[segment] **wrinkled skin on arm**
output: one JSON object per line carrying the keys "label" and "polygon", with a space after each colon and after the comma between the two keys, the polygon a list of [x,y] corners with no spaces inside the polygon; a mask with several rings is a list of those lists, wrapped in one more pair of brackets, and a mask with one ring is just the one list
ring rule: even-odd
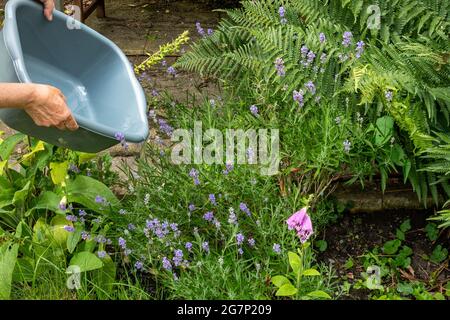
{"label": "wrinkled skin on arm", "polygon": [[[16,108],[23,109],[33,120],[38,126],[51,127],[56,127],[61,130],[77,130],[78,126],[71,112],[66,103],[66,99],[60,90],[52,86],[40,84],[1,83],[0,84],[0,108]],[[53,12],[55,5],[53,0],[40,0],[44,7],[44,14],[47,20],[51,21],[53,17]]]}
{"label": "wrinkled skin on arm", "polygon": [[68,107],[64,96],[59,89],[51,86],[38,84],[18,84],[0,83],[0,108],[18,108],[23,109],[33,120],[38,126],[51,127],[56,127],[61,130],[77,130],[78,126]]}

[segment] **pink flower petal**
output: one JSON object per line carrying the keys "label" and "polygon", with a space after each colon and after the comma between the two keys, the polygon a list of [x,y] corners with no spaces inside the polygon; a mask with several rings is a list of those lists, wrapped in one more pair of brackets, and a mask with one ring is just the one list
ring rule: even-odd
{"label": "pink flower petal", "polygon": [[306,242],[313,233],[313,229],[312,222],[307,212],[307,208],[302,208],[301,210],[293,214],[286,222],[289,230],[295,230],[300,239],[302,243]]}

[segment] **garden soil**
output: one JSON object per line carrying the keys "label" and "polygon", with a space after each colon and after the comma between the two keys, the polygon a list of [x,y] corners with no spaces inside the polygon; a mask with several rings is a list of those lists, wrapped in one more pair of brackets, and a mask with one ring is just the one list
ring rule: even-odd
{"label": "garden soil", "polygon": [[[327,242],[327,250],[318,256],[319,261],[332,266],[339,278],[344,279],[353,284],[362,277],[362,273],[366,271],[363,266],[363,256],[376,247],[382,248],[385,242],[395,239],[397,229],[405,220],[410,219],[411,229],[405,235],[405,240],[403,244],[408,246],[414,251],[411,260],[411,267],[401,273],[401,279],[405,281],[415,281],[422,282],[428,288],[432,288],[436,291],[446,292],[441,286],[450,280],[449,258],[439,264],[432,263],[427,257],[431,256],[434,248],[439,244],[446,248],[450,248],[450,230],[440,232],[438,240],[430,241],[426,234],[425,227],[430,221],[426,220],[434,213],[430,211],[421,211],[398,210],[373,213],[357,214],[345,214],[334,224],[328,227],[322,234],[323,239]],[[351,290],[349,295],[342,297],[346,299],[366,299],[371,291],[358,289],[360,290]],[[393,277],[391,281],[388,281],[387,286],[395,288],[397,279]],[[352,258],[353,264],[348,264],[349,258]]]}

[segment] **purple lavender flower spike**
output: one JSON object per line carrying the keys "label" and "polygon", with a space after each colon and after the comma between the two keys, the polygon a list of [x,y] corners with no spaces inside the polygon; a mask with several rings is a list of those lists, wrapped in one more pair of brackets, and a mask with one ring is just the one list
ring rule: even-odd
{"label": "purple lavender flower spike", "polygon": [[345,33],[344,31],[342,44],[344,47],[348,47],[351,43],[352,39],[353,36],[351,32],[347,31]]}
{"label": "purple lavender flower spike", "polygon": [[300,107],[303,107],[304,105],[304,94],[303,90],[299,90],[299,91],[294,90],[293,93],[293,99],[298,103]]}
{"label": "purple lavender flower spike", "polygon": [[358,43],[357,41],[356,54],[357,55],[355,55],[358,60],[362,55],[364,51],[364,49],[365,43],[363,41],[359,41]]}
{"label": "purple lavender flower spike", "polygon": [[204,219],[205,220],[210,222],[213,221],[214,217],[214,213],[210,211],[210,212],[205,213],[203,217]]}
{"label": "purple lavender flower spike", "polygon": [[321,32],[319,35],[319,39],[320,43],[324,43],[326,41],[326,37],[324,33]]}
{"label": "purple lavender flower spike", "polygon": [[252,105],[250,108],[250,112],[255,116],[258,116],[258,107],[256,105]]}
{"label": "purple lavender flower spike", "polygon": [[173,270],[172,269],[172,265],[170,261],[167,257],[163,257],[162,260],[163,268],[169,271]]}
{"label": "purple lavender flower spike", "polygon": [[308,81],[305,85],[305,86],[311,93],[312,94],[314,95],[316,92],[316,88],[313,82],[312,81]]}
{"label": "purple lavender flower spike", "polygon": [[64,228],[67,232],[74,232],[75,230],[75,228],[73,226],[65,225]]}
{"label": "purple lavender flower spike", "polygon": [[272,248],[274,252],[278,254],[281,253],[281,248],[280,244],[274,243],[273,246],[273,248]]}

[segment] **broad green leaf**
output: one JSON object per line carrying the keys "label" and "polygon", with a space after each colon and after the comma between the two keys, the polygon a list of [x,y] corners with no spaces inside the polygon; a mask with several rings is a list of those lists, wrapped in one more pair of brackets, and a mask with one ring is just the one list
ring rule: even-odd
{"label": "broad green leaf", "polygon": [[[67,192],[68,202],[74,203],[78,203],[86,207],[99,213],[105,212],[103,211],[108,208],[109,204],[114,208],[117,208],[119,201],[108,187],[99,181],[89,177],[83,176],[78,176],[73,180],[69,180],[66,182],[67,186],[66,188]],[[105,198],[108,204],[100,204],[95,202],[97,195]]]}
{"label": "broad green leaf", "polygon": [[97,295],[100,299],[106,299],[111,298],[105,293],[110,293],[112,290],[116,275],[116,267],[114,262],[110,256],[106,255],[104,258],[100,258],[103,263],[103,268],[93,271],[93,280],[96,285],[97,291],[96,289]]}
{"label": "broad green leaf", "polygon": [[412,283],[398,283],[397,286],[397,290],[399,293],[408,294],[406,295],[413,294],[414,289]]}
{"label": "broad green leaf", "polygon": [[438,240],[437,239],[439,235],[439,230],[436,224],[434,223],[428,223],[425,228],[425,230],[429,239],[432,241]]}
{"label": "broad green leaf", "polygon": [[5,189],[12,189],[12,185],[10,181],[7,178],[3,177],[0,174],[0,194],[2,194],[3,193]]}
{"label": "broad green leaf", "polygon": [[296,275],[297,274],[301,271],[300,270],[302,265],[300,257],[296,253],[292,252],[288,252],[289,261],[290,265]]}
{"label": "broad green leaf", "polygon": [[79,163],[77,164],[82,164],[87,162],[97,157],[97,154],[85,153],[81,152],[77,152],[79,161],[78,161]]}
{"label": "broad green leaf", "polygon": [[430,257],[430,260],[435,263],[438,264],[444,261],[448,256],[448,250],[441,245],[437,245],[433,251]]}
{"label": "broad green leaf", "polygon": [[84,241],[84,251],[86,251],[93,252],[97,246],[97,241],[96,243],[94,239],[91,239],[89,240]]}
{"label": "broad green leaf", "polygon": [[406,232],[410,230],[411,228],[411,226],[410,219],[405,220],[402,224],[401,223],[400,229],[402,232]]}
{"label": "broad green leaf", "polygon": [[[13,243],[12,240],[3,242],[0,246],[0,300],[10,299],[12,279],[13,279],[13,274],[17,259],[19,247],[19,243]],[[22,226],[20,222],[16,230],[15,238],[20,238],[22,230]]]}
{"label": "broad green leaf", "polygon": [[401,146],[397,144],[395,144],[392,149],[391,154],[391,159],[396,165],[400,166],[404,163],[405,155],[405,154]]}
{"label": "broad green leaf", "polygon": [[29,180],[27,183],[22,189],[15,192],[14,195],[12,202],[16,206],[23,204],[24,204],[25,201],[29,193],[31,184]]}
{"label": "broad green leaf", "polygon": [[0,177],[0,208],[4,208],[8,206],[12,205],[12,200],[14,196],[15,191],[9,183],[3,180],[1,176]]}
{"label": "broad green leaf", "polygon": [[69,164],[66,160],[65,162],[59,163],[54,162],[50,163],[51,176],[52,180],[55,185],[59,185],[63,183],[65,180],[68,173]]}
{"label": "broad green leaf", "polygon": [[[304,252],[306,250],[310,247],[311,243],[310,242],[306,242],[302,244],[302,248]],[[300,248],[298,250],[299,254],[302,254]]]}
{"label": "broad green leaf", "polygon": [[34,175],[38,169],[41,170],[48,165],[49,160],[53,154],[53,146],[52,146],[48,144],[44,144],[45,148],[46,149],[36,154],[33,164],[33,167],[29,169],[30,173]]}
{"label": "broad green leaf", "polygon": [[413,254],[413,249],[408,246],[404,245],[401,250],[400,250],[398,254],[402,256],[407,257]]}
{"label": "broad green leaf", "polygon": [[45,146],[43,141],[39,141],[33,149],[28,153],[22,156],[22,161],[26,161],[30,159],[33,155],[41,151],[43,151],[45,150]]}
{"label": "broad green leaf", "polygon": [[4,169],[8,162],[8,160],[3,160],[5,161],[0,161],[0,176],[3,175]]}
{"label": "broad green leaf", "polygon": [[378,147],[383,145],[390,140],[393,134],[394,123],[394,119],[392,117],[388,116],[383,116],[385,117],[378,118],[376,122],[376,128],[377,128],[375,136],[375,143]]}
{"label": "broad green leaf", "polygon": [[30,258],[18,258],[15,267],[13,275],[13,281],[16,282],[29,282],[33,280],[34,274],[34,267],[32,263]]}
{"label": "broad green leaf", "polygon": [[320,273],[315,269],[306,269],[308,270],[304,270],[302,274],[304,276],[320,276]]}
{"label": "broad green leaf", "polygon": [[79,267],[80,271],[83,272],[90,271],[102,268],[103,266],[103,262],[94,254],[93,253],[84,251],[85,252],[80,252],[74,255],[70,261],[70,265]]}
{"label": "broad green leaf", "polygon": [[404,182],[405,184],[408,180],[410,172],[412,165],[411,161],[410,160],[406,160],[404,164],[403,171]]}
{"label": "broad green leaf", "polygon": [[17,259],[19,244],[13,244],[9,241],[3,243],[0,247],[0,300],[10,299],[12,278],[15,266]]}
{"label": "broad green leaf", "polygon": [[433,298],[436,300],[446,300],[445,296],[441,293],[440,292],[436,292],[433,294]]}
{"label": "broad green leaf", "polygon": [[401,241],[398,239],[394,239],[396,240],[387,241],[384,245],[383,247],[384,253],[389,254],[395,254],[398,250],[401,244]]}
{"label": "broad green leaf", "polygon": [[325,292],[320,290],[315,290],[317,291],[313,291],[307,294],[309,296],[315,298],[332,299],[330,295],[329,294]]}
{"label": "broad green leaf", "polygon": [[18,143],[24,140],[26,136],[24,134],[18,133],[7,138],[0,143],[0,160],[8,160],[11,154]]}
{"label": "broad green leaf", "polygon": [[69,252],[69,253],[73,253],[75,250],[78,244],[81,239],[82,230],[79,226],[78,228],[76,228],[74,232],[70,233],[69,234],[67,240],[67,248]]}
{"label": "broad green leaf", "polygon": [[46,223],[44,218],[39,218],[36,222],[33,227],[33,242],[38,243],[43,243],[48,240],[49,240],[50,236],[50,229],[51,227]]}
{"label": "broad green leaf", "polygon": [[290,282],[285,276],[277,275],[279,276],[274,276],[271,280],[274,285],[279,288],[285,284],[290,284]]}
{"label": "broad green leaf", "polygon": [[48,210],[52,211],[56,213],[62,214],[64,213],[60,208],[59,206],[61,201],[61,197],[54,193],[50,191],[44,191],[39,197],[33,209],[39,209]]}
{"label": "broad green leaf", "polygon": [[53,243],[63,248],[65,248],[67,244],[67,240],[70,234],[65,228],[65,226],[73,226],[72,222],[71,222],[67,220],[66,219],[65,215],[56,215],[51,221],[51,232]]}
{"label": "broad green leaf", "polygon": [[344,266],[346,269],[350,269],[354,266],[354,262],[352,258],[351,257],[345,262]]}
{"label": "broad green leaf", "polygon": [[289,283],[290,284],[285,284],[279,288],[277,292],[276,291],[276,296],[292,296],[296,294],[297,294],[298,290],[293,285]]}
{"label": "broad green leaf", "polygon": [[405,240],[405,236],[404,232],[399,229],[396,230],[396,235],[397,239],[404,241]]}
{"label": "broad green leaf", "polygon": [[385,168],[381,167],[380,166],[381,183],[381,188],[383,193],[385,192],[387,184],[388,174],[388,173]]}

